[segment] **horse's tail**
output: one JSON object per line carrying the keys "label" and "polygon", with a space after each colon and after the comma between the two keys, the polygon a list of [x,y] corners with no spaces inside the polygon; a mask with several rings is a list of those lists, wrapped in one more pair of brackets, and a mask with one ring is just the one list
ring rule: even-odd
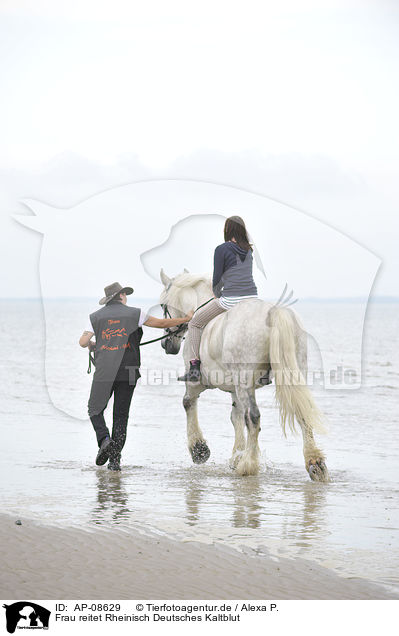
{"label": "horse's tail", "polygon": [[299,368],[296,353],[296,346],[298,333],[301,328],[292,310],[284,307],[275,306],[268,312],[267,323],[270,329],[270,362],[275,377],[276,393],[276,400],[279,407],[280,421],[285,436],[287,420],[291,430],[295,432],[295,419],[304,421],[310,428],[319,432],[325,432],[322,421],[323,417],[316,405],[309,389],[306,383],[306,379]]}

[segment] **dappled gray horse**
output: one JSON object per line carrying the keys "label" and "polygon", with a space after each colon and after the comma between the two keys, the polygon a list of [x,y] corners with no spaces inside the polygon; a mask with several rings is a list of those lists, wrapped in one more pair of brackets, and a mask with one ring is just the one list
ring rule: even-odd
{"label": "dappled gray horse", "polygon": [[[295,431],[295,419],[302,430],[305,466],[312,480],[327,481],[328,475],[324,455],[315,445],[313,430],[323,431],[322,417],[306,384],[307,368],[307,337],[299,322],[297,315],[290,308],[272,304],[256,298],[242,301],[231,309],[210,321],[203,330],[200,349],[202,379],[200,383],[186,383],[186,391],[183,402],[187,417],[188,446],[194,463],[204,463],[209,458],[210,452],[198,423],[197,408],[198,396],[207,389],[216,388],[230,393],[232,398],[231,420],[235,431],[235,439],[230,464],[241,475],[255,475],[259,470],[259,454],[258,437],[260,429],[260,413],[256,402],[255,391],[262,387],[258,380],[270,368],[275,381],[275,392],[280,415],[280,421],[285,434],[286,424]],[[164,286],[160,301],[166,314],[175,317],[182,316],[195,309],[213,297],[211,282],[207,277],[185,272],[171,279],[161,269],[161,280]],[[179,352],[184,333],[180,330],[176,332],[170,332],[163,346],[166,352],[174,354]],[[183,352],[186,368],[189,364],[190,351],[186,340]]]}

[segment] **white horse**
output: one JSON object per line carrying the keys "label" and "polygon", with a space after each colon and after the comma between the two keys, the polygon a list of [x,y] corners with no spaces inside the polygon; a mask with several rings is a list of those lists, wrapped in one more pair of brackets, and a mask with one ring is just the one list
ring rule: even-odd
{"label": "white horse", "polygon": [[[200,352],[202,378],[200,383],[187,383],[183,403],[187,417],[187,433],[189,450],[195,463],[205,463],[211,454],[199,426],[197,412],[197,401],[200,394],[207,389],[216,388],[231,393],[232,399],[231,419],[235,432],[235,439],[230,465],[241,475],[253,475],[259,472],[259,455],[258,436],[260,429],[260,414],[254,391],[262,386],[257,381],[270,368],[275,381],[275,392],[280,414],[280,420],[284,433],[286,424],[294,431],[296,419],[302,431],[305,466],[311,479],[317,481],[328,481],[328,475],[324,454],[315,446],[313,430],[323,431],[321,415],[306,384],[307,366],[307,337],[292,309],[272,304],[259,299],[250,299],[241,302],[226,312],[212,319],[204,328],[201,339]],[[182,316],[195,309],[213,297],[210,279],[205,276],[190,274],[186,270],[172,279],[161,270],[161,280],[164,286],[160,301],[164,309],[164,314],[174,317]],[[176,331],[168,331],[168,337],[161,344],[167,353],[178,354],[185,331],[180,329]],[[183,354],[188,369],[190,354],[187,338]]]}

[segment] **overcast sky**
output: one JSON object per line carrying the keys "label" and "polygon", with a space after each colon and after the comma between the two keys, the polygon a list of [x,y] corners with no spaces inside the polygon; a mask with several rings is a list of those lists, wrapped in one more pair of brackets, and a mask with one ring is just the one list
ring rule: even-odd
{"label": "overcast sky", "polygon": [[[284,0],[277,2],[123,2],[27,0],[0,0],[0,84],[3,90],[0,105],[0,156],[1,270],[0,297],[40,295],[38,263],[42,237],[18,225],[10,216],[15,213],[30,214],[19,201],[27,196],[66,209],[103,190],[140,180],[165,178],[204,180],[245,189],[279,199],[340,230],[383,260],[374,290],[379,294],[398,295],[398,130],[399,94],[397,86],[399,5],[388,1]],[[137,214],[136,224],[157,223]],[[209,246],[217,245],[222,238],[209,236]],[[89,242],[89,236],[77,236],[77,243]],[[356,284],[356,267],[349,274]],[[333,294],[341,295],[339,280]],[[107,257],[112,261],[112,248],[108,248]]]}

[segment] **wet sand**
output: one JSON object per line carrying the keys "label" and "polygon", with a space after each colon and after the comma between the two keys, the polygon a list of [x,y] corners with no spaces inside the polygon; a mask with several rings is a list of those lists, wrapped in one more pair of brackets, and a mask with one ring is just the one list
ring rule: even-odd
{"label": "wet sand", "polygon": [[275,558],[249,550],[244,553],[217,545],[206,545],[195,542],[177,541],[153,534],[145,534],[131,528],[106,530],[100,528],[90,531],[66,527],[43,526],[22,517],[22,525],[15,525],[16,517],[0,515],[0,538],[2,549],[0,576],[0,597],[4,599],[130,599],[392,599],[396,597],[381,587],[360,578],[346,579],[323,567],[302,559]]}

